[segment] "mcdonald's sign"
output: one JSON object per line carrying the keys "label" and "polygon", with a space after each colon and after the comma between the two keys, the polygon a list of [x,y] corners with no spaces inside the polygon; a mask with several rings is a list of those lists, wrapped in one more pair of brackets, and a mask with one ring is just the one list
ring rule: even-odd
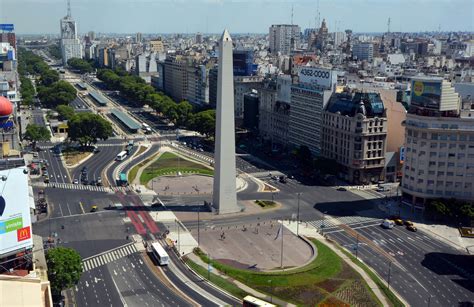
{"label": "mcdonald's sign", "polygon": [[31,231],[30,226],[22,228],[21,228],[17,230],[17,238],[18,242],[32,238],[31,237]]}

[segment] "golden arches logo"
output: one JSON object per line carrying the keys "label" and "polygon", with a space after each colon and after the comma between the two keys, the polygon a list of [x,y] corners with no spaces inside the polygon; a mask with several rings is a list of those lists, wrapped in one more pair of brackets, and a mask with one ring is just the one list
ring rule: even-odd
{"label": "golden arches logo", "polygon": [[423,82],[419,81],[415,81],[413,86],[413,90],[416,96],[421,96],[424,90],[424,86]]}

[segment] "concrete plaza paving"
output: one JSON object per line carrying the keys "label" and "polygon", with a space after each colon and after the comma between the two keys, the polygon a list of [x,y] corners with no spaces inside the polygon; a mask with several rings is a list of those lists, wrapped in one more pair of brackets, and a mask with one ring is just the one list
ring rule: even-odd
{"label": "concrete plaza paving", "polygon": [[[266,270],[279,269],[281,265],[281,252],[282,240],[278,233],[281,224],[274,222],[273,224],[269,224],[257,226],[250,228],[236,227],[222,227],[217,227],[214,229],[207,229],[200,232],[199,240],[201,249],[209,254],[212,258],[235,267],[245,269]],[[313,255],[313,250],[309,244],[295,235],[283,226],[283,268],[302,266],[312,259]],[[193,238],[197,239],[197,230],[192,230]]]}

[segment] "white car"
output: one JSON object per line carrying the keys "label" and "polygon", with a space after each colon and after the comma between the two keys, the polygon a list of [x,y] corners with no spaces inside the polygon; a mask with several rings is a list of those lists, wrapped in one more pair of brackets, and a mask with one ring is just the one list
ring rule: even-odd
{"label": "white car", "polygon": [[79,184],[79,180],[78,179],[74,179],[73,184]]}

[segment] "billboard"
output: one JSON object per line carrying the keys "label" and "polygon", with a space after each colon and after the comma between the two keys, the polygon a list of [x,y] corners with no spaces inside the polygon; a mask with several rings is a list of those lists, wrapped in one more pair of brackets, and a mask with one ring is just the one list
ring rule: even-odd
{"label": "billboard", "polygon": [[0,30],[7,31],[13,31],[14,29],[14,25],[12,24],[0,24]]}
{"label": "billboard", "polygon": [[436,81],[428,80],[430,81],[418,80],[413,80],[412,82],[411,101],[411,105],[425,108],[439,110],[441,98],[441,91],[442,81]]}
{"label": "billboard", "polygon": [[322,87],[332,88],[337,81],[337,73],[329,69],[316,67],[311,67],[301,66],[299,70],[298,76],[301,83],[307,83],[315,85],[324,86]]}
{"label": "billboard", "polygon": [[24,166],[16,168],[0,171],[0,190],[2,193],[0,196],[0,257],[5,254],[19,250],[30,248],[33,246],[32,237],[29,197],[27,173]]}

